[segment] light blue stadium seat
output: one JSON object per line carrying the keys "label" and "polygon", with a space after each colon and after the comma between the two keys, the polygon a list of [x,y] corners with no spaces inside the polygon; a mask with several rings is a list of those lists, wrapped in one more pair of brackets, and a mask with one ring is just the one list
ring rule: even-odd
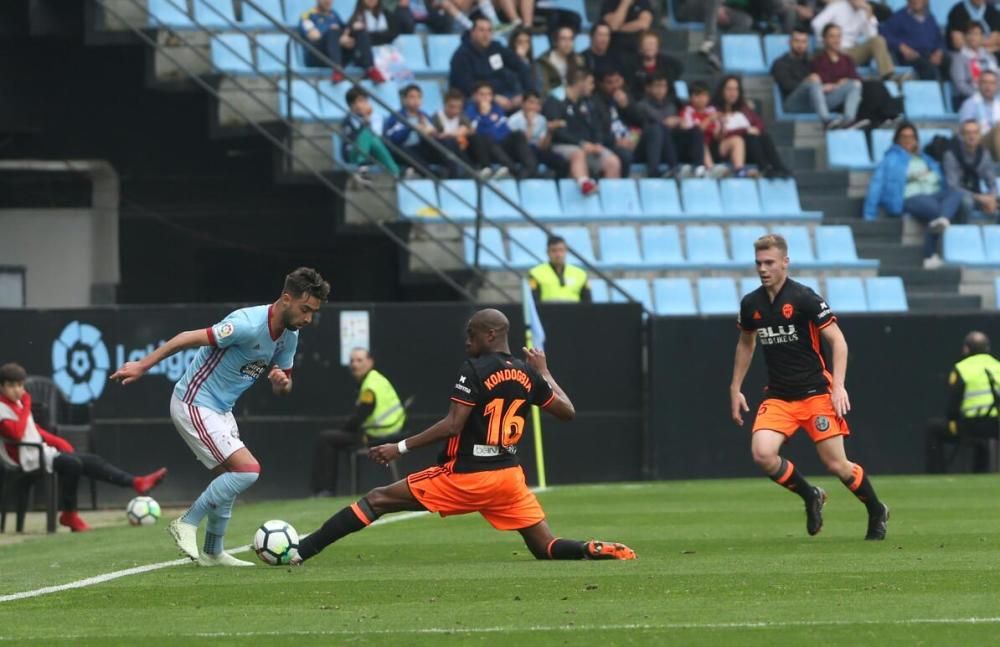
{"label": "light blue stadium seat", "polygon": [[868,277],[864,279],[866,289],[869,312],[908,312],[908,303],[904,284],[902,279],[897,276],[881,276],[879,277]]}
{"label": "light blue stadium seat", "polygon": [[422,89],[422,108],[425,113],[432,116],[443,108],[443,96],[441,86],[436,80],[429,79],[425,79],[414,82]]}
{"label": "light blue stadium seat", "polygon": [[716,181],[708,178],[693,178],[681,180],[681,194],[684,208],[684,212],[687,217],[718,217],[724,215],[721,199]]}
{"label": "light blue stadium seat", "polygon": [[917,119],[938,120],[957,120],[957,115],[949,110],[945,105],[940,84],[936,81],[903,81],[903,90],[904,110],[907,118],[913,120]]}
{"label": "light blue stadium seat", "polygon": [[640,267],[643,263],[635,228],[631,226],[601,226],[598,231],[598,236],[600,251],[601,265],[607,267]]}
{"label": "light blue stadium seat", "polygon": [[596,264],[596,260],[589,230],[584,226],[564,226],[553,228],[553,232],[558,236],[564,238],[568,247],[572,250],[569,255],[569,262],[579,264],[582,259],[592,264]]}
{"label": "light blue stadium seat", "polygon": [[[599,197],[601,204],[603,217],[614,218],[633,218],[642,216],[642,208],[635,180],[630,178],[622,179],[605,179],[600,181],[600,188]],[[591,198],[584,198],[591,201]]]}
{"label": "light blue stadium seat", "polygon": [[279,88],[279,111],[283,117],[303,121],[315,121],[319,119],[323,112],[319,96],[314,85],[308,81],[301,79],[291,79],[291,108],[289,113],[288,96],[288,79],[282,79]]}
{"label": "light blue stadium seat", "polygon": [[[567,218],[571,218],[575,220],[591,218],[600,218],[602,214],[601,199],[596,195],[584,196],[581,192],[579,186],[575,180],[570,178],[562,178],[558,183],[563,215]],[[603,180],[601,186],[603,191]]]}
{"label": "light blue stadium seat", "polygon": [[372,98],[371,102],[374,112],[381,115],[384,119],[388,119],[392,111],[397,111],[401,109],[402,103],[400,95],[400,88],[397,82],[391,80],[384,83],[378,84],[373,87],[365,84],[365,89],[369,92],[372,97],[376,97],[386,105],[388,109],[381,105]]}
{"label": "light blue stadium seat", "polygon": [[676,266],[681,267],[685,265],[685,261],[681,246],[678,227],[674,225],[646,225],[641,228],[640,233],[642,245],[642,255],[646,266]]}
{"label": "light blue stadium seat", "polygon": [[765,63],[769,71],[775,61],[790,50],[789,36],[784,34],[769,34],[764,37],[764,43]]}
{"label": "light blue stadium seat", "polygon": [[580,53],[581,53],[588,49],[590,45],[590,35],[587,33],[580,33],[575,36],[574,41],[574,51]]}
{"label": "light blue stadium seat", "polygon": [[788,225],[774,228],[775,232],[781,235],[786,239],[789,248],[788,255],[792,264],[800,267],[809,264],[814,264],[816,260],[808,228],[804,226]]}
{"label": "light blue stadium seat", "polygon": [[184,9],[186,2],[174,0],[148,0],[148,25],[153,28],[158,28],[162,26],[183,29],[194,29],[195,25],[188,13]]}
{"label": "light blue stadium seat", "polygon": [[816,255],[819,261],[829,264],[841,264],[854,265],[859,264],[853,233],[850,227],[846,225],[839,225],[835,226],[820,226],[815,229]]}
{"label": "light blue stadium seat", "polygon": [[[242,2],[242,19],[239,24],[245,29],[258,30],[276,30],[281,25],[285,24],[284,13],[281,0],[254,0],[254,4],[260,7],[260,11],[246,2]],[[274,20],[269,20],[267,16],[271,16]]]}
{"label": "light blue stadium seat", "polygon": [[321,105],[321,109],[320,114],[322,119],[335,121],[343,119],[347,114],[349,110],[347,105],[346,94],[351,88],[351,84],[344,82],[333,85],[322,81],[319,85],[318,93]]}
{"label": "light blue stadium seat", "polygon": [[289,26],[297,26],[301,18],[302,14],[316,7],[316,0],[284,0],[285,14],[285,23]]}
{"label": "light blue stadium seat", "polygon": [[868,306],[864,284],[860,277],[829,277],[826,281],[826,290],[825,299],[835,313],[868,312]]}
{"label": "light blue stadium seat", "polygon": [[450,69],[450,62],[453,55],[461,43],[459,34],[433,34],[427,36],[428,67],[428,71],[443,74],[447,74]]}
{"label": "light blue stadium seat", "polygon": [[683,217],[684,213],[680,201],[679,194],[676,182],[672,180],[651,178],[641,178],[638,183],[643,215],[648,218]]}
{"label": "light blue stadium seat", "polygon": [[740,300],[736,287],[735,281],[729,277],[702,277],[697,279],[697,287],[699,311],[702,315],[730,315],[735,317],[738,312]]}
{"label": "light blue stadium seat", "polygon": [[237,24],[232,0],[193,0],[193,13],[195,22],[203,29],[222,30],[235,28]]}
{"label": "light blue stadium seat", "polygon": [[[479,263],[480,267],[493,268],[500,268],[507,260],[501,231],[497,228],[487,226],[480,228]],[[463,249],[466,263],[473,265],[475,261],[475,227],[465,227],[463,237]]]}
{"label": "light blue stadium seat", "polygon": [[878,164],[883,159],[885,154],[892,145],[894,130],[890,129],[880,129],[871,130],[871,156],[874,164]]}
{"label": "light blue stadium seat", "polygon": [[393,44],[404,58],[407,68],[417,74],[422,74],[428,71],[427,57],[425,53],[422,38],[417,34],[400,34],[393,42]]}
{"label": "light blue stadium seat", "polygon": [[985,260],[989,263],[1000,265],[1000,225],[983,225],[982,230]]}
{"label": "light blue stadium seat", "polygon": [[252,53],[248,38],[242,34],[229,33],[216,35],[211,38],[210,45],[212,65],[221,71],[238,75],[255,74]]}
{"label": "light blue stadium seat", "polygon": [[608,289],[608,285],[606,281],[602,279],[590,279],[588,282],[591,292],[592,301],[599,304],[608,303],[610,299]]}
{"label": "light blue stadium seat", "polygon": [[331,136],[331,142],[333,158],[337,166],[346,166],[353,169],[355,165],[348,163],[343,154],[343,140],[338,132],[334,132]]}
{"label": "light blue stadium seat", "polygon": [[820,287],[820,282],[817,277],[809,276],[794,276],[793,279],[798,282],[810,288],[819,295],[823,295]]}
{"label": "light blue stadium seat", "polygon": [[540,56],[550,49],[551,45],[549,38],[547,34],[534,34],[532,37],[531,42],[533,58],[537,60]]}
{"label": "light blue stadium seat", "polygon": [[819,218],[823,214],[810,212],[803,212],[796,183],[794,179],[762,179],[757,181],[761,203],[761,210],[764,215],[788,217],[793,216],[800,218],[805,217],[814,217]]}
{"label": "light blue stadium seat", "polygon": [[517,268],[529,268],[547,261],[547,236],[542,230],[535,227],[512,227],[507,230],[510,241],[509,252],[510,264]]}
{"label": "light blue stadium seat", "polygon": [[403,216],[412,218],[437,217],[438,194],[436,184],[431,180],[421,179],[398,181],[396,185],[397,203],[400,212]]}
{"label": "light blue stadium seat", "polygon": [[955,5],[960,3],[960,0],[930,0],[928,7],[931,13],[934,17],[940,29],[944,30],[946,27],[948,14]]}
{"label": "light blue stadium seat", "polygon": [[[648,311],[653,311],[653,303],[651,295],[649,282],[645,279],[637,278],[626,278],[624,279],[618,279],[614,282],[633,299],[641,303],[644,309]],[[621,293],[613,287],[609,286],[609,290],[612,303],[624,303],[628,301]]]}
{"label": "light blue stadium seat", "polygon": [[255,38],[257,47],[257,67],[259,72],[266,75],[286,74],[286,64],[288,36],[281,34],[257,34]]}
{"label": "light blue stadium seat", "polygon": [[687,226],[686,231],[686,257],[689,263],[695,265],[725,266],[731,264],[727,252],[723,232],[720,226]]}
{"label": "light blue stadium seat", "polygon": [[746,295],[760,287],[761,283],[759,277],[753,276],[755,277],[741,277],[739,280],[739,293],[741,297]]}
{"label": "light blue stadium seat", "polygon": [[477,192],[475,181],[467,179],[449,179],[442,182],[438,189],[439,202],[441,209],[448,218],[455,220],[471,220],[476,218]]}
{"label": "light blue stadium seat", "polygon": [[755,265],[755,257],[754,242],[759,238],[767,233],[765,227],[754,225],[734,225],[729,228],[730,246],[730,256],[734,263],[750,268]]}
{"label": "light blue stadium seat", "polygon": [[974,265],[985,263],[986,257],[980,227],[976,225],[952,225],[945,230],[943,238],[943,254],[944,260],[950,263]]}
{"label": "light blue stadium seat", "polygon": [[[490,219],[501,220],[521,220],[521,214],[517,207],[520,203],[520,194],[517,181],[510,177],[490,182],[488,188],[484,186],[482,190],[482,200],[484,215]],[[503,199],[496,191],[500,192],[509,198],[510,202]]]}
{"label": "light blue stadium seat", "polygon": [[676,99],[680,101],[686,102],[689,100],[690,96],[689,88],[687,82],[682,80],[676,80],[674,83],[674,90]]}
{"label": "light blue stadium seat", "polygon": [[547,179],[526,179],[521,181],[520,186],[521,207],[533,217],[541,219],[559,219],[563,214],[556,181]]}
{"label": "light blue stadium seat", "polygon": [[834,130],[826,132],[827,159],[829,168],[839,169],[864,170],[873,168],[873,163],[869,154],[867,142],[863,130]]}
{"label": "light blue stadium seat", "polygon": [[762,212],[756,180],[747,178],[722,179],[719,184],[721,198],[724,212],[728,215],[749,216],[759,216]]}
{"label": "light blue stadium seat", "polygon": [[721,47],[724,70],[728,73],[747,74],[766,74],[768,70],[761,46],[760,37],[755,34],[723,34],[721,40]]}
{"label": "light blue stadium seat", "polygon": [[693,290],[688,278],[658,278],[653,280],[653,288],[655,308],[655,314],[668,316],[693,315],[698,313]]}

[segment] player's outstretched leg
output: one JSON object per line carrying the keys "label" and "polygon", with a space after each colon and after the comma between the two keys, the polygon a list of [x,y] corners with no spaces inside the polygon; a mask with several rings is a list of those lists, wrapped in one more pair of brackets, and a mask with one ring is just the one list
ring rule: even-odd
{"label": "player's outstretched leg", "polygon": [[844,484],[866,507],[868,514],[868,525],[865,540],[883,540],[886,535],[889,512],[888,506],[880,501],[864,469],[859,464],[849,461],[846,454],[842,435],[821,442],[817,446],[817,451],[829,471],[839,477]]}
{"label": "player's outstretched leg", "polygon": [[633,560],[637,557],[634,551],[625,545],[620,543],[593,540],[587,541],[580,541],[553,537],[546,521],[542,521],[532,526],[519,530],[527,546],[537,560],[574,560],[589,559],[600,560],[604,559]]}
{"label": "player's outstretched leg", "polygon": [[804,500],[807,518],[807,531],[809,535],[816,535],[822,528],[823,523],[822,512],[827,496],[824,490],[809,483],[792,462],[780,456],[778,452],[786,440],[785,436],[779,432],[768,430],[757,430],[752,436],[752,454],[755,462],[774,482],[799,495]]}
{"label": "player's outstretched leg", "polygon": [[373,489],[358,501],[343,508],[331,517],[319,528],[300,540],[297,554],[292,557],[290,564],[298,565],[320,553],[324,548],[347,535],[364,529],[384,514],[401,511],[420,511],[425,509],[412,495],[406,480],[401,480],[387,486]]}

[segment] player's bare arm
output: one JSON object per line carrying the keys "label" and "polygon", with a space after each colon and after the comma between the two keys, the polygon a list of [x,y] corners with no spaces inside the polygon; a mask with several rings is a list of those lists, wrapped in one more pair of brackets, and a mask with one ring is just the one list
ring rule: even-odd
{"label": "player's bare arm", "polygon": [[742,426],[744,422],[742,413],[749,412],[748,403],[741,391],[743,382],[750,365],[756,345],[756,334],[752,331],[741,330],[735,353],[732,381],[730,387],[731,419],[737,424]]}
{"label": "player's bare arm", "polygon": [[845,387],[848,356],[848,346],[845,338],[837,323],[831,323],[823,328],[821,332],[823,338],[832,350],[833,372],[833,382],[831,390],[831,397],[835,412],[839,416],[844,418],[851,408],[848,394]]}
{"label": "player's bare arm", "polygon": [[[433,444],[460,434],[472,411],[472,407],[452,402],[449,410],[446,416],[422,432],[404,440],[407,451]],[[369,450],[369,457],[377,463],[387,464],[401,455],[397,442],[375,446]]]}
{"label": "player's bare arm", "polygon": [[554,400],[544,409],[560,420],[565,421],[572,420],[575,416],[575,408],[572,402],[555,380],[547,366],[547,361],[544,351],[524,347],[525,361],[543,376],[550,386],[555,396]]}
{"label": "player's bare arm", "polygon": [[292,389],[292,377],[284,370],[274,365],[267,376],[271,384],[273,393],[280,396],[289,394]]}
{"label": "player's bare arm", "polygon": [[139,379],[150,369],[164,359],[182,350],[210,345],[211,343],[206,329],[199,329],[179,333],[142,359],[137,361],[125,362],[115,373],[110,376],[110,380],[119,381],[125,386]]}

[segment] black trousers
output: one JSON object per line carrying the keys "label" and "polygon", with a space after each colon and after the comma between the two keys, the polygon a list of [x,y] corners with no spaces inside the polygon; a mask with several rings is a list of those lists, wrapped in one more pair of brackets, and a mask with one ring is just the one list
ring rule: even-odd
{"label": "black trousers", "polygon": [[[323,493],[335,493],[337,489],[337,480],[341,455],[349,457],[351,453],[365,446],[365,438],[363,434],[336,429],[319,431],[315,447],[310,488],[314,494]],[[368,442],[371,446],[388,443],[396,443],[407,436],[402,433],[386,436],[369,438]]]}
{"label": "black trousers", "polygon": [[[427,142],[421,141],[414,145],[401,147],[405,155],[398,154],[396,151],[392,151],[393,156],[401,166],[413,166],[412,161],[425,167],[435,164],[445,167],[447,176],[451,178],[459,177],[459,165]],[[453,138],[447,138],[438,140],[441,145],[462,160],[468,162],[459,147],[457,141]]]}
{"label": "black trousers", "polygon": [[758,135],[744,135],[748,163],[755,164],[765,171],[771,171],[788,172],[770,135],[765,132]]}
{"label": "black trousers", "polygon": [[537,173],[538,162],[523,132],[517,131],[511,133],[501,141],[488,140],[490,161],[506,167],[520,179],[532,177]]}
{"label": "black trousers", "polygon": [[122,487],[131,487],[135,477],[113,465],[99,455],[84,453],[61,453],[53,461],[53,469],[58,475],[61,502],[60,506],[63,511],[77,511],[77,490],[80,477],[84,476]]}
{"label": "black trousers", "polygon": [[[369,34],[365,31],[352,31],[352,35],[355,40],[355,48],[344,48],[340,43],[340,38],[343,34],[343,30],[330,30],[323,34],[320,40],[315,43],[316,48],[324,52],[333,63],[344,66],[352,63],[360,67],[367,69],[373,66],[373,57]],[[313,56],[308,49],[305,53],[305,64],[310,67],[326,67],[324,63]]]}
{"label": "black trousers", "polygon": [[968,462],[964,455],[959,466],[963,469],[957,470],[955,464],[964,448],[968,448],[971,453],[971,471],[975,473],[985,473],[990,471],[991,459],[991,438],[998,438],[998,425],[996,419],[987,419],[982,421],[966,420],[959,424],[959,434],[949,433],[947,422],[943,419],[930,419],[927,424],[925,436],[925,446],[926,468],[928,473],[947,473],[953,471],[963,471]]}
{"label": "black trousers", "polygon": [[881,81],[868,80],[862,82],[862,99],[858,109],[857,118],[862,119],[868,119],[871,123],[871,127],[875,127],[887,120],[894,119],[903,112],[902,100],[891,96]]}

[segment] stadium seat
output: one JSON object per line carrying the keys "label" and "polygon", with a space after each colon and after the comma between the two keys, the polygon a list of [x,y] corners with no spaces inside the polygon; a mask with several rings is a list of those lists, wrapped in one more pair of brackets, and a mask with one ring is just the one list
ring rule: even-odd
{"label": "stadium seat", "polygon": [[288,36],[281,34],[257,34],[255,37],[257,49],[257,68],[259,73],[267,75],[286,74],[287,70],[286,59],[288,55]]}
{"label": "stadium seat", "polygon": [[285,12],[285,21],[286,25],[294,27],[298,25],[302,15],[316,6],[316,0],[284,0]]}
{"label": "stadium seat", "polygon": [[719,181],[720,194],[724,211],[727,215],[751,216],[759,216],[762,212],[758,192],[757,183],[754,179],[740,178],[732,178]]}
{"label": "stadium seat", "polygon": [[733,279],[728,277],[700,277],[697,281],[699,312],[703,315],[718,315],[722,314],[736,316],[739,308],[740,299],[737,294],[736,285]]}
{"label": "stadium seat", "polygon": [[744,265],[748,268],[753,267],[755,263],[755,257],[754,242],[759,238],[767,233],[765,227],[754,225],[734,225],[729,228],[730,248],[730,257],[736,264]]}
{"label": "stadium seat", "polygon": [[592,301],[599,304],[608,303],[609,299],[608,286],[606,281],[602,279],[590,279],[588,282],[591,292]]}
{"label": "stadium seat", "polygon": [[592,264],[596,264],[596,260],[589,230],[583,226],[565,226],[553,228],[553,232],[557,235],[565,239],[567,245],[570,249],[569,262],[576,264],[580,263],[582,259]]}
{"label": "stadium seat", "polygon": [[860,277],[829,277],[826,281],[826,290],[825,299],[835,313],[868,312],[868,307],[864,284]]}
{"label": "stadium seat", "polygon": [[233,29],[237,24],[232,0],[193,0],[193,16],[197,25],[204,29],[218,30]]}
{"label": "stadium seat", "polygon": [[[321,106],[320,115],[322,119],[335,121],[343,119],[346,115],[348,111],[346,96],[347,91],[351,89],[351,85],[345,82],[334,85],[324,82],[320,82],[319,87],[318,94]],[[375,114],[380,114],[376,109]]]}
{"label": "stadium seat", "polygon": [[722,228],[718,226],[687,226],[686,231],[686,257],[689,263],[697,265],[724,266],[731,265],[726,249]]}
{"label": "stadium seat", "polygon": [[291,79],[290,107],[289,102],[288,79],[282,79],[279,88],[279,111],[282,117],[303,121],[314,121],[319,120],[323,112],[319,96],[314,85],[308,81],[300,79]]}
{"label": "stadium seat", "polygon": [[643,263],[635,228],[631,226],[601,226],[598,231],[598,237],[600,250],[601,266],[606,267],[640,267]]}
{"label": "stadium seat", "polygon": [[425,113],[432,116],[443,108],[443,98],[441,86],[436,80],[425,79],[427,80],[417,80],[415,83],[422,89],[422,108]]}
{"label": "stadium seat", "polygon": [[[482,187],[482,201],[484,216],[491,219],[500,220],[522,220],[522,216],[518,206],[520,202],[520,194],[517,181],[510,177],[490,182]],[[498,195],[498,191],[508,197],[510,202]]]}
{"label": "stadium seat", "polygon": [[908,312],[908,306],[906,293],[903,281],[900,277],[881,276],[879,277],[868,277],[864,279],[865,283],[869,311],[876,312]]}
{"label": "stadium seat", "polygon": [[510,264],[517,268],[529,268],[546,261],[547,257],[546,249],[547,245],[547,236],[542,230],[535,227],[512,227],[507,230],[510,241],[509,252]]}
{"label": "stadium seat", "polygon": [[681,180],[681,193],[685,216],[690,217],[716,217],[724,215],[721,199],[716,181],[708,178],[693,178]]}
{"label": "stadium seat", "polygon": [[166,27],[185,29],[192,29],[196,27],[188,13],[184,10],[185,2],[177,2],[177,0],[148,0],[148,25],[153,28]]}
{"label": "stadium seat", "polygon": [[563,216],[558,189],[555,181],[547,179],[526,179],[521,181],[520,185],[521,207],[533,217],[541,219],[557,219]]}
{"label": "stadium seat", "polygon": [[789,248],[788,255],[792,264],[800,266],[815,263],[816,259],[813,250],[808,228],[804,226],[780,226],[775,228],[775,232],[785,237]]}
{"label": "stadium seat", "polygon": [[698,313],[693,290],[688,278],[658,278],[653,280],[653,292],[655,307],[655,314],[671,316],[686,315],[694,315]]}
{"label": "stadium seat", "polygon": [[638,181],[639,192],[642,206],[642,213],[646,218],[683,217],[684,213],[680,203],[680,199],[676,182],[672,180],[649,178],[643,178]]}
{"label": "stadium seat", "polygon": [[331,136],[331,143],[333,158],[335,162],[335,166],[341,167],[339,166],[350,167],[352,170],[356,165],[347,162],[343,154],[343,140],[338,132],[334,132]]}
{"label": "stadium seat", "polygon": [[587,33],[580,33],[575,36],[574,41],[574,51],[578,53],[582,53],[590,47],[590,35]]}
{"label": "stadium seat", "polygon": [[808,287],[821,296],[823,294],[820,288],[820,283],[818,277],[806,276],[794,276],[793,279],[798,282]]}
{"label": "stadium seat", "polygon": [[642,255],[644,262],[647,266],[671,266],[684,267],[685,261],[681,247],[679,231],[676,225],[649,225],[641,227],[640,232],[642,247]]}
{"label": "stadium seat", "polygon": [[[285,23],[281,0],[254,0],[254,4],[261,9],[259,10],[248,2],[242,2],[242,19],[239,24],[243,29],[256,30],[275,30]],[[272,17],[273,21],[267,18]]]}
{"label": "stadium seat", "polygon": [[758,183],[758,192],[760,196],[762,214],[770,216],[801,219],[805,218],[814,219],[820,219],[823,215],[818,212],[804,212],[801,206],[798,190],[794,179],[760,179]]}
{"label": "stadium seat", "polygon": [[826,264],[853,265],[857,266],[871,264],[858,258],[853,233],[850,227],[846,225],[839,225],[835,226],[821,226],[816,228],[815,233],[816,255],[819,261]]}
{"label": "stadium seat", "polygon": [[873,168],[873,163],[868,151],[868,147],[864,132],[860,130],[834,130],[826,132],[827,160],[829,167],[833,169],[865,170]]}
{"label": "stadium seat", "polygon": [[210,43],[211,60],[214,67],[223,72],[240,75],[256,74],[249,40],[244,34],[219,34],[212,37]]}
{"label": "stadium seat", "polygon": [[450,62],[453,55],[461,43],[459,34],[433,34],[427,36],[428,70],[430,72],[440,74],[447,74],[450,69]]}
{"label": "stadium seat", "polygon": [[635,180],[628,178],[623,179],[605,179],[600,181],[600,193],[599,197],[602,209],[602,216],[606,218],[633,218],[642,216],[642,208]]}
{"label": "stadium seat", "polygon": [[549,37],[547,34],[533,34],[531,42],[533,58],[538,59],[543,54],[550,49],[551,45]]}
{"label": "stadium seat", "polygon": [[[653,303],[651,295],[649,282],[645,279],[637,278],[625,278],[614,281],[628,296],[642,304],[643,308],[648,311],[653,311]],[[612,303],[624,303],[629,301],[619,290],[609,285],[610,299]]]}
{"label": "stadium seat", "polygon": [[674,81],[674,91],[676,99],[683,102],[687,102],[690,97],[689,88],[687,82],[682,80]]}
{"label": "stadium seat", "polygon": [[982,264],[986,261],[986,257],[981,234],[980,227],[976,225],[952,225],[944,231],[942,247],[944,260],[950,263],[971,265]]}
{"label": "stadium seat", "polygon": [[739,293],[741,298],[760,287],[761,283],[759,278],[755,276],[751,277],[741,277],[739,280]]}
{"label": "stadium seat", "polygon": [[[503,267],[507,260],[500,229],[493,227],[485,226],[480,229],[479,262],[479,267],[494,268]],[[475,265],[475,227],[465,227],[463,237],[463,246],[466,264]]]}
{"label": "stadium seat", "polygon": [[438,200],[438,192],[434,181],[425,179],[399,180],[396,185],[397,203],[400,213],[406,217],[435,217],[439,215],[437,210]]}
{"label": "stadium seat", "polygon": [[871,157],[874,164],[878,164],[883,159],[885,154],[892,145],[894,130],[890,129],[880,129],[871,130]]}
{"label": "stadium seat", "polygon": [[930,0],[928,7],[931,13],[942,30],[945,29],[947,22],[947,17],[950,11],[955,5],[959,3],[959,0]]}
{"label": "stadium seat", "polygon": [[1000,225],[983,225],[982,230],[985,260],[989,263],[1000,265]]}
{"label": "stadium seat", "polygon": [[904,110],[907,118],[911,120],[926,119],[924,120],[949,121],[957,120],[957,115],[949,110],[945,105],[940,84],[936,81],[918,81],[912,80],[903,82],[903,90]]}
{"label": "stadium seat", "polygon": [[425,53],[422,38],[417,34],[401,34],[393,41],[393,45],[397,48],[405,61],[406,67],[416,74],[423,74],[428,72],[427,58]]}
{"label": "stadium seat", "polygon": [[381,115],[383,119],[388,119],[392,111],[398,111],[401,107],[401,100],[399,95],[400,89],[398,83],[390,80],[372,87],[366,85],[365,89],[369,92],[371,96],[376,98],[389,108],[379,104],[376,100],[372,99],[371,102],[374,112]]}
{"label": "stadium seat", "polygon": [[476,218],[477,190],[475,181],[467,179],[452,179],[441,182],[438,191],[440,208],[444,215],[453,220],[472,220]]}
{"label": "stadium seat", "polygon": [[721,40],[721,45],[723,64],[725,72],[730,73],[755,75],[760,74],[765,74],[769,71],[764,58],[759,35],[754,34],[723,34]]}
{"label": "stadium seat", "polygon": [[[602,217],[601,199],[596,195],[584,196],[575,180],[570,178],[559,179],[558,186],[561,199],[562,211],[565,217],[577,220],[584,220],[590,218],[598,218]],[[603,180],[601,186],[603,191]]]}
{"label": "stadium seat", "polygon": [[790,48],[789,40],[789,36],[785,34],[769,34],[764,37],[764,45],[765,63],[769,71],[776,60],[788,52]]}

